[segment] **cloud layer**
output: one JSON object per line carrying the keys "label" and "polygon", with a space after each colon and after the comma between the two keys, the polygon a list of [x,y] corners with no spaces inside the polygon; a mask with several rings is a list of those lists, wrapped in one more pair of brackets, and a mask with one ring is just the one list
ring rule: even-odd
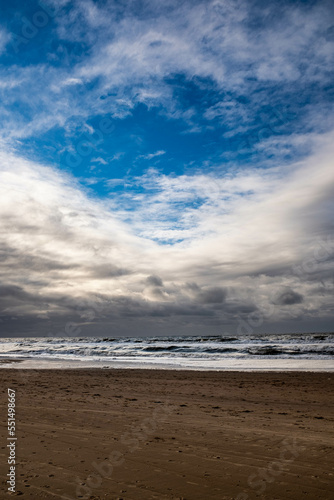
{"label": "cloud layer", "polygon": [[[306,6],[292,2],[272,2],[268,5],[251,1],[173,2],[132,2],[118,5],[114,2],[101,3],[85,0],[57,5],[57,14],[26,44],[19,47],[17,58],[26,53],[46,32],[49,36],[39,48],[39,58],[37,62],[5,69],[2,74],[2,113],[6,118],[1,134],[14,139],[33,135],[59,125],[73,131],[77,121],[84,123],[92,114],[108,113],[115,118],[125,118],[140,102],[149,107],[161,107],[169,117],[176,119],[182,118],[193,132],[220,120],[235,134],[251,126],[256,113],[264,106],[277,107],[282,101],[297,104],[306,97],[307,102],[300,117],[305,125],[321,116],[324,94],[318,93],[332,82],[333,74],[334,39],[333,34],[333,8],[331,2],[319,1]],[[181,75],[200,89],[214,90],[215,98],[211,101],[185,108],[174,80]],[[24,29],[24,21],[13,28],[11,40],[7,32],[3,31],[0,40],[6,41],[8,55],[13,54],[18,33]],[[12,105],[15,101],[22,104],[13,114]],[[27,17],[33,20],[34,11]],[[317,101],[309,101],[313,94]]]}
{"label": "cloud layer", "polygon": [[[129,216],[122,208],[126,203],[116,198],[103,201],[90,198],[72,177],[7,153],[1,156],[1,218],[3,225],[1,236],[1,317],[4,331],[43,334],[64,328],[69,321],[74,321],[92,335],[95,331],[132,334],[159,331],[166,332],[174,321],[182,332],[206,327],[213,332],[234,331],[242,322],[267,316],[263,324],[299,321],[302,326],[314,318],[324,325],[329,324],[334,287],[332,269],[334,250],[332,231],[334,176],[332,165],[334,140],[332,134],[318,139],[318,148],[307,161],[264,172],[241,171],[222,179],[202,175],[184,178],[148,175],[136,180],[146,187],[140,197],[127,195],[129,204],[136,207]],[[177,203],[187,203],[182,213],[178,212]]]}
{"label": "cloud layer", "polygon": [[[2,335],[138,335],[168,333],[248,333],[255,331],[328,330],[332,328],[333,274],[334,125],[333,121],[334,11],[332,2],[270,2],[237,0],[116,2],[49,0],[44,4],[9,4],[0,16],[0,192],[0,327]],[[31,25],[42,8],[46,22],[38,27]]]}

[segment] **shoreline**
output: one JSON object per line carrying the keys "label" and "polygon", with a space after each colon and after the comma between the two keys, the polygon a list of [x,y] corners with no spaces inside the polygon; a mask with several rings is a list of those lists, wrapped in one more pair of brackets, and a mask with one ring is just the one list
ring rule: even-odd
{"label": "shoreline", "polygon": [[179,364],[168,361],[162,362],[142,361],[106,360],[102,358],[92,361],[56,359],[45,358],[23,357],[7,358],[0,358],[0,371],[4,369],[27,370],[56,370],[60,369],[64,370],[71,369],[75,370],[82,369],[97,369],[106,370],[110,369],[149,370],[179,371],[208,372],[262,372],[285,373],[309,372],[314,373],[330,373],[334,372],[334,360],[276,359],[263,359],[225,360],[221,362],[221,366],[211,365],[193,366],[189,364]]}

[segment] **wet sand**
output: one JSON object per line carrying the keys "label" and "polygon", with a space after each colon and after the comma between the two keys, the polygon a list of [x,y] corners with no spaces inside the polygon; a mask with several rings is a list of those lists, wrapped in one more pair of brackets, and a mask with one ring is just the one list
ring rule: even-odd
{"label": "wet sand", "polygon": [[16,493],[12,495],[32,499],[122,499],[126,500],[169,499],[198,500],[297,499],[313,500],[334,498],[334,437],[333,375],[329,373],[199,372],[194,371],[93,369],[61,370],[22,370],[0,369],[1,391],[1,462],[2,498],[7,498],[6,474],[8,457],[6,419],[7,388],[15,389],[17,405]]}

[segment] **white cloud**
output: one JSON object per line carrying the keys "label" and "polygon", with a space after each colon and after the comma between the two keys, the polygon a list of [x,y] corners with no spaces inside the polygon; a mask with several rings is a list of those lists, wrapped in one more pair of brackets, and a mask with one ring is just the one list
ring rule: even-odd
{"label": "white cloud", "polygon": [[[316,205],[320,207],[322,199],[326,201],[325,193],[334,182],[330,149],[331,133],[326,139],[312,138],[316,145],[322,144],[323,151],[303,161],[270,169],[243,169],[217,177],[206,174],[174,176],[162,175],[151,169],[146,175],[136,180],[137,185],[141,190],[136,190],[133,196],[127,192],[123,197],[121,204],[132,210],[124,212],[124,217],[130,218],[140,234],[148,238],[153,234],[156,239],[175,241],[182,239],[191,242],[201,240],[210,248],[214,239],[225,239],[224,252],[229,241],[232,246],[230,251],[235,255],[240,251],[244,255],[245,247],[242,241],[247,240],[247,250],[255,244],[255,254],[261,245],[259,237],[264,245],[269,241],[275,241],[275,258],[285,260],[285,250],[288,246],[293,254],[299,253],[298,242],[308,231],[311,217]],[[260,235],[256,230],[257,226],[261,228]],[[282,246],[282,255],[278,252]],[[255,239],[251,234],[257,234]],[[318,165],[316,170],[314,164]]]}
{"label": "white cloud", "polygon": [[77,78],[73,78],[69,77],[70,78],[66,78],[64,82],[62,82],[62,86],[80,85],[83,83],[82,80],[81,80]]}
{"label": "white cloud", "polygon": [[[191,118],[177,100],[169,80],[180,74],[204,87],[206,77],[217,89],[229,93],[228,97],[207,110],[206,117],[212,119],[218,116],[231,126],[237,126],[263,104],[274,104],[282,91],[304,92],[311,83],[331,83],[334,52],[334,38],[327,35],[331,27],[330,5],[320,1],[307,9],[298,4],[282,7],[269,4],[265,12],[257,11],[251,2],[215,2],[183,3],[169,2],[162,8],[152,1],[147,3],[144,10],[135,15],[130,5],[123,7],[108,3],[100,6],[90,1],[74,2],[69,12],[57,15],[53,21],[58,24],[58,33],[62,40],[85,42],[89,50],[69,66],[33,65],[3,73],[3,80],[11,91],[2,95],[2,113],[5,118],[4,135],[9,128],[11,137],[22,137],[50,129],[55,125],[64,126],[69,119],[75,119],[83,122],[90,116],[101,113],[109,113],[119,119],[129,115],[137,103],[144,103],[148,106],[163,106],[170,117],[184,119],[192,131],[199,131],[195,115]],[[7,108],[17,101],[30,110],[27,115]],[[247,94],[252,99],[248,105],[241,103],[236,97]],[[308,115],[322,116],[316,105],[310,107]],[[14,79],[21,82],[17,89],[12,89],[8,83]],[[269,85],[270,94],[255,91]],[[93,83],[96,87],[85,93],[85,86]],[[77,85],[84,87],[78,96]],[[100,95],[108,95],[107,99],[100,100]],[[261,29],[257,29],[256,23],[261,23]],[[34,93],[29,92],[33,85]]]}
{"label": "white cloud", "polygon": [[96,157],[98,158],[93,158],[90,160],[92,164],[93,163],[98,163],[103,165],[107,165],[107,161],[106,161],[102,158],[100,157]]}
{"label": "white cloud", "polygon": [[0,28],[0,54],[4,52],[5,49],[11,38],[11,36],[5,28],[1,27]]}
{"label": "white cloud", "polygon": [[154,153],[144,154],[146,155],[141,155],[137,158],[147,159],[145,160],[150,160],[156,157],[164,155],[166,152],[163,150],[159,150]]}
{"label": "white cloud", "polygon": [[[246,25],[253,20],[252,4],[243,2],[224,3],[214,2],[195,4],[185,3],[178,6],[174,3],[168,14],[163,10],[159,16],[136,18],[130,14],[124,16],[120,22],[115,23],[112,41],[97,48],[88,64],[84,63],[79,70],[79,74],[88,79],[99,76],[107,78],[109,86],[124,85],[129,81],[136,84],[143,80],[146,84],[145,91],[149,99],[160,98],[162,94],[154,90],[154,79],[182,72],[190,78],[194,76],[210,77],[225,89],[240,90],[249,84],[249,78],[256,77],[261,80],[276,81],[298,81],[301,75],[298,67],[306,64],[307,69],[303,76],[303,81],[319,79],[319,71],[323,77],[328,71],[328,64],[333,60],[329,50],[324,51],[323,44],[314,43],[332,23],[324,15],[324,6],[318,5],[308,11],[296,5],[281,9],[281,17],[268,22],[261,30],[252,29]],[[328,40],[323,43],[332,46],[332,40]],[[273,6],[268,10],[277,15]]]}

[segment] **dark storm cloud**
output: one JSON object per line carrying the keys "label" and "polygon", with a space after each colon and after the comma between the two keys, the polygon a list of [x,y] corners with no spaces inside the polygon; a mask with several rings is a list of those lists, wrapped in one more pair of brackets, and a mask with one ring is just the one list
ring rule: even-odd
{"label": "dark storm cloud", "polygon": [[26,300],[26,299],[31,296],[25,292],[22,288],[18,286],[8,285],[0,285],[0,298],[5,300],[11,298],[15,300]]}
{"label": "dark storm cloud", "polygon": [[33,305],[44,305],[46,301],[42,295],[31,293],[26,291],[21,287],[14,285],[0,285],[0,308],[18,306],[23,304],[24,306]]}
{"label": "dark storm cloud", "polygon": [[286,290],[278,296],[274,302],[275,304],[280,305],[289,305],[300,304],[302,303],[304,299],[302,295],[290,289],[291,290]]}
{"label": "dark storm cloud", "polygon": [[228,292],[224,289],[219,287],[212,287],[205,290],[202,290],[198,295],[198,300],[200,303],[207,304],[220,304],[224,302],[226,298]]}

